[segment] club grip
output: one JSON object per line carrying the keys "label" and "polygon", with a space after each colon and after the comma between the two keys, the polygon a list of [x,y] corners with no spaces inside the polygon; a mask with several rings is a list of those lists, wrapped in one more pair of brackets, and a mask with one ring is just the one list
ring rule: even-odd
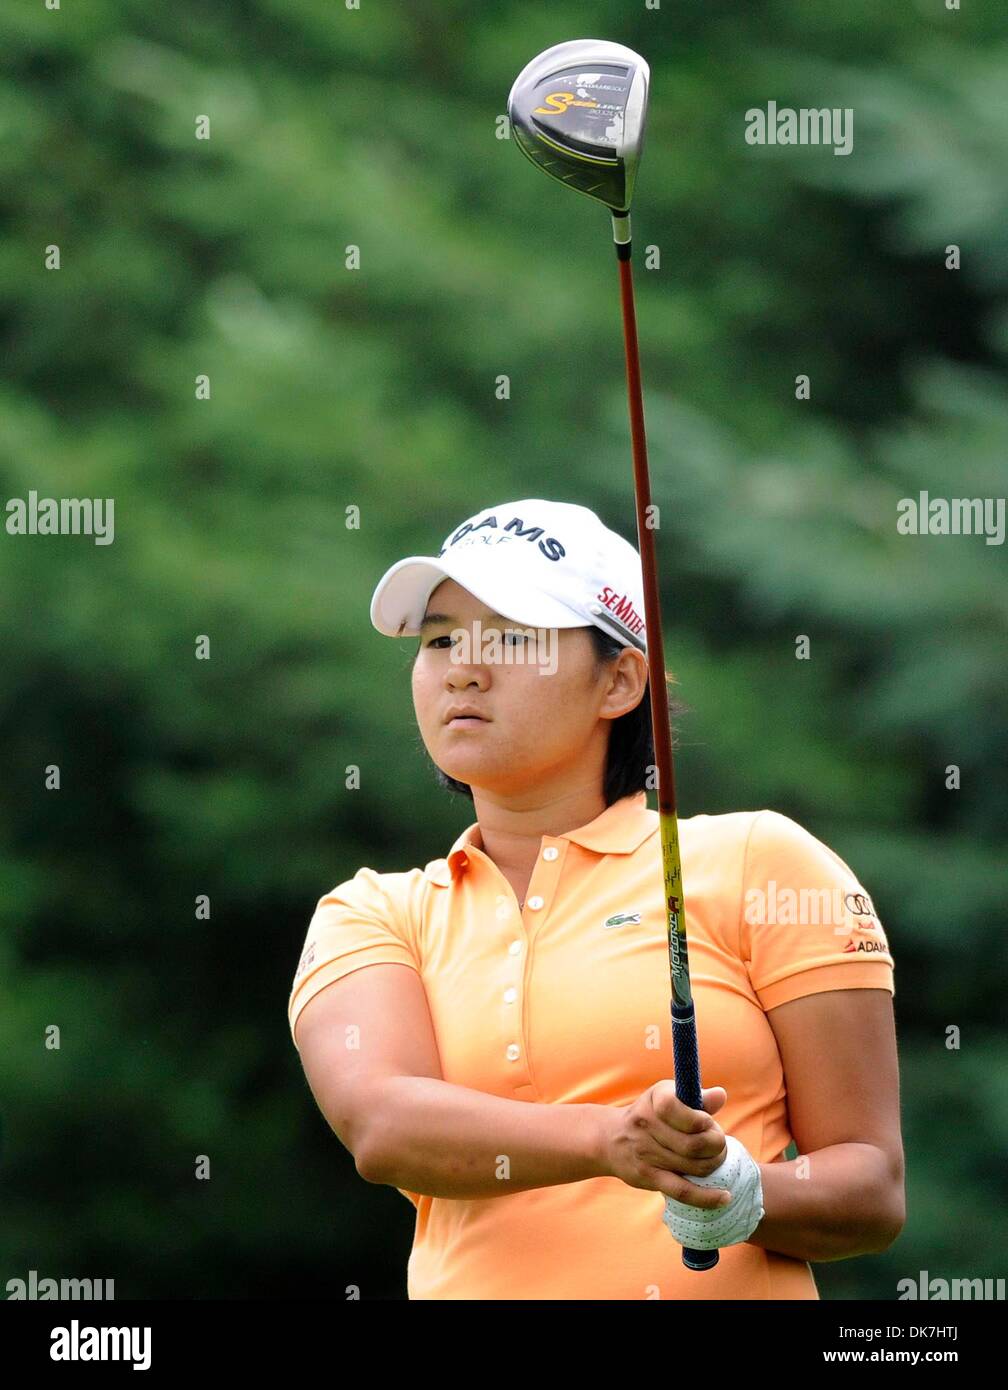
{"label": "club grip", "polygon": [[[698,1048],[693,1003],[685,1007],[673,1003],[671,1007],[675,1089],[677,1098],[688,1107],[703,1110]],[[684,1266],[693,1270],[706,1270],[718,1265],[719,1250],[694,1250],[683,1246],[682,1257]]]}

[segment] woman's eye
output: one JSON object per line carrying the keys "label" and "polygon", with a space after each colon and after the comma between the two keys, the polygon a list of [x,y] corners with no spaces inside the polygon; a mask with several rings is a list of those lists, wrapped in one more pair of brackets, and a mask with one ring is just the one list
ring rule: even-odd
{"label": "woman's eye", "polygon": [[[519,641],[523,643],[527,641],[527,635],[524,631],[518,630],[505,630],[502,634],[505,640],[514,639],[512,644],[516,645]],[[439,636],[427,642],[427,647],[436,647],[439,642],[451,642],[450,636]]]}

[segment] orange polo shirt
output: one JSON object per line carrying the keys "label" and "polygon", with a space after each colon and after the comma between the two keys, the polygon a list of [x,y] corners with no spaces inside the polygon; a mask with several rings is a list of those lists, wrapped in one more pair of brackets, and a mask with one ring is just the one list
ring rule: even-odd
{"label": "orange polo shirt", "polygon": [[[448,856],[405,872],[379,873],[365,867],[322,898],[312,919],[287,1009],[292,1035],[299,1012],[318,991],[352,971],[379,962],[404,963],[419,972],[430,1005],[444,1080],[521,1103],[629,1105],[656,1081],[673,1078],[669,974],[658,817],[641,792],[616,802],[590,823],[565,835],[543,836],[522,912],[511,886],[483,850],[477,822],[461,833]],[[724,1086],[728,1099],[715,1118],[762,1163],[777,1160],[791,1141],[782,1060],[765,1012],[791,999],[835,989],[882,988],[893,994],[893,960],[868,895],[843,860],[793,820],[770,809],[683,818],[679,823],[689,955],[703,1084]],[[817,1299],[818,1293],[809,1264],[747,1243],[722,1248],[716,1269],[698,1274],[683,1268],[680,1248],[662,1222],[663,1196],[604,1177],[475,1200],[444,1199],[403,1191],[417,1211],[408,1273],[409,1299]]]}

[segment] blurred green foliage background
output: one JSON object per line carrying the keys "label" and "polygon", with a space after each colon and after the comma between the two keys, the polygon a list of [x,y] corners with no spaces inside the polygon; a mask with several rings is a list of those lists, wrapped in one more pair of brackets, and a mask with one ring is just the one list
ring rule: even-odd
{"label": "blurred green foliage background", "polygon": [[[414,646],[377,635],[367,610],[378,577],[402,555],[435,551],[450,528],[482,506],[528,495],[583,502],[635,537],[617,286],[606,214],[537,175],[499,133],[511,80],[535,52],[572,36],[610,37],[640,50],[652,65],[652,107],[634,214],[639,319],[668,658],[689,706],[677,766],[682,815],[770,806],[794,817],[848,860],[873,895],[894,952],[910,1217],[886,1255],[815,1266],[822,1296],[893,1299],[899,1277],[1004,1275],[1008,1059],[1005,1036],[1008,576],[1004,550],[975,537],[898,536],[896,502],[907,495],[1003,497],[1008,489],[1008,40],[996,6],[775,0],[568,4],[274,0],[153,6],[133,0],[8,7],[0,20],[1,497],[114,497],[116,541],[0,535],[0,1204],[0,1281],[27,1275],[114,1277],[116,1297],[361,1296],[403,1298],[413,1211],[394,1190],[365,1184],[312,1102],[286,1024],[287,993],[316,898],[363,866],[397,871],[445,853],[472,810],[436,789],[415,725],[407,674]],[[768,104],[854,108],[854,151],[746,145],[744,112]],[[195,1155],[211,1156],[212,1181],[193,1180]],[[60,765],[62,790],[45,791],[43,768]],[[794,660],[796,635],[810,635],[812,660]],[[210,636],[211,661],[193,659],[197,635]],[[811,377],[811,400],[794,399],[799,373]],[[63,1030],[59,1052],[42,1045],[52,1023]]]}

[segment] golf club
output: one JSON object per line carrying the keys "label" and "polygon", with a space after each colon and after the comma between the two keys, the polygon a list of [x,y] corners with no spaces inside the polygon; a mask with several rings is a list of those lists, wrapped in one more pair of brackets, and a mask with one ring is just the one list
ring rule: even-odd
{"label": "golf club", "polygon": [[[669,713],[655,550],[649,515],[651,500],[631,263],[630,204],[644,137],[650,74],[647,62],[628,47],[599,40],[575,40],[550,47],[528,63],[515,80],[508,98],[508,115],[517,145],[530,161],[555,179],[604,204],[610,210],[619,271],[629,405],[638,541],[643,573],[651,711],[658,776],[658,797],[672,994],[671,1008],[675,1090],[678,1099],[691,1108],[703,1110],[694,1007],[690,983]],[[704,1271],[718,1264],[719,1252],[683,1248],[684,1266]]]}

